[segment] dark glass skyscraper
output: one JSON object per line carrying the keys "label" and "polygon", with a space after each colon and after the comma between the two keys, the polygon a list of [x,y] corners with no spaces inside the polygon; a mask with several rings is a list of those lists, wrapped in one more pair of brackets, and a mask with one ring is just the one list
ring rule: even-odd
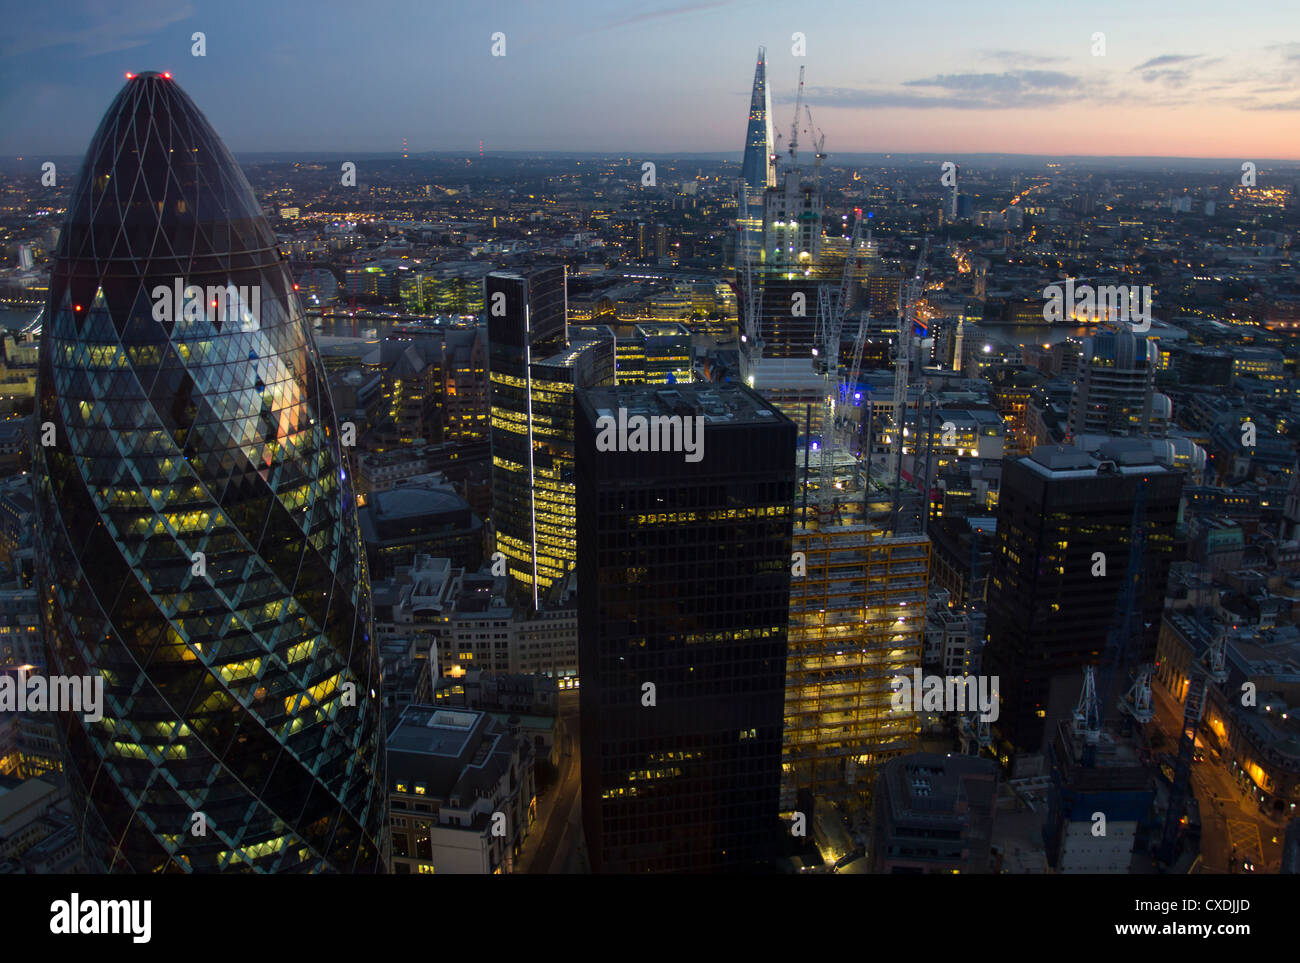
{"label": "dark glass skyscraper", "polygon": [[53,673],[104,677],[103,719],[61,714],[74,809],[91,869],[130,872],[377,872],[387,867],[378,663],[369,636],[369,596],[352,486],[345,469],[325,374],[271,230],[240,168],[192,101],[168,77],[146,72],[131,79],[110,106],[88,150],[55,257],[40,349],[37,420],[55,444],[35,449],[42,613]]}
{"label": "dark glass skyscraper", "polygon": [[[750,868],[768,856],[783,830],[779,817],[797,426],[753,392],[740,386],[696,384],[665,390],[643,385],[578,392],[576,431],[579,566],[578,570],[582,812],[594,872],[712,872]],[[703,418],[702,448],[690,456],[655,442],[653,451],[598,449],[602,415],[619,419],[619,408],[634,418]]]}
{"label": "dark glass skyscraper", "polygon": [[[1128,662],[1150,661],[1154,656],[1182,491],[1183,474],[1153,462],[1149,440],[1111,440],[1095,455],[1076,448],[1043,447],[1004,466],[999,498],[996,540],[988,586],[988,641],[983,660],[984,673],[1000,677],[1000,716],[993,726],[1006,751],[1038,752],[1042,747],[1053,677],[1078,675],[1084,665],[1101,663],[1128,565],[1129,537],[1138,487],[1145,484],[1144,597],[1138,601],[1140,620],[1147,626],[1142,652],[1128,652]],[[1111,683],[1121,693],[1126,685],[1122,678]],[[1110,714],[1113,702],[1108,700],[1102,708]]]}

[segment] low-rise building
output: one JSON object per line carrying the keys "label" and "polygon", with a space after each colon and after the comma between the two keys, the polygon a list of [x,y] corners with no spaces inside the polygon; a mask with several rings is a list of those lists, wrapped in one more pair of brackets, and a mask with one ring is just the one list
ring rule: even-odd
{"label": "low-rise building", "polygon": [[397,874],[489,874],[510,872],[537,815],[532,744],[487,713],[422,705],[407,705],[387,739],[387,778],[390,797],[393,868]]}
{"label": "low-rise building", "polygon": [[971,756],[916,753],[894,758],[883,765],[876,781],[873,870],[883,874],[986,873],[991,872],[990,850],[997,799],[998,767],[994,760]]}

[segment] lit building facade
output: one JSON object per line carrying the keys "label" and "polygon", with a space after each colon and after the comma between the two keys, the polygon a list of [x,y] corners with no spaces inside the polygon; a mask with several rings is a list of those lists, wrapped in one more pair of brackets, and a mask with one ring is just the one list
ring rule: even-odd
{"label": "lit building facade", "polygon": [[1155,375],[1159,367],[1159,352],[1155,341],[1129,331],[1107,331],[1083,339],[1083,351],[1079,363],[1076,386],[1070,405],[1069,431],[1072,436],[1081,434],[1148,435],[1162,437],[1166,434],[1171,414],[1169,398],[1154,391]]}
{"label": "lit building facade", "polygon": [[565,313],[565,268],[560,266],[536,269],[528,273],[494,272],[485,279],[485,298],[488,308],[491,438],[493,466],[493,515],[496,549],[505,556],[513,596],[526,600],[536,609],[563,590],[564,582],[577,563],[574,499],[573,413],[575,388],[613,385],[615,374],[614,343],[608,340],[568,343]]}
{"label": "lit building facade", "polygon": [[[128,80],[91,141],[54,262],[41,344],[37,420],[53,430],[54,444],[36,449],[38,582],[51,674],[103,678],[103,719],[91,723],[72,711],[58,714],[72,804],[89,869],[128,872],[383,872],[388,862],[378,659],[370,638],[370,600],[355,506],[324,371],[273,234],[235,160],[187,95],[168,76],[145,72]],[[224,297],[184,294],[187,285],[221,289]],[[158,308],[176,287],[183,295],[170,312]]]}
{"label": "lit building facade", "polygon": [[924,535],[890,535],[883,528],[859,523],[795,526],[793,549],[797,567],[791,585],[782,790],[783,807],[793,809],[801,789],[826,797],[844,799],[869,793],[881,763],[916,749],[919,730],[916,712],[892,705],[897,681],[922,666],[931,543]]}
{"label": "lit building facade", "polygon": [[[756,264],[761,260],[763,225],[764,193],[776,185],[775,142],[770,93],[766,80],[766,49],[760,46],[754,76],[747,124],[741,176],[746,201],[745,210],[738,210],[738,229],[744,233],[743,241],[748,244],[751,257]],[[742,239],[738,239],[735,254],[736,266],[743,265],[743,248]]]}
{"label": "lit building facade", "polygon": [[742,178],[755,199],[759,199],[767,188],[775,186],[774,137],[770,92],[766,82],[765,67],[766,51],[764,47],[759,47],[751,97],[742,167]]}

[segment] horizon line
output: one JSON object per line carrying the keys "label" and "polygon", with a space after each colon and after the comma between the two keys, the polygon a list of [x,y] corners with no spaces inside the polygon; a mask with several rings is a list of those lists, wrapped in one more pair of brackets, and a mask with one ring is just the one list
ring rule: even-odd
{"label": "horizon line", "polygon": [[[543,156],[555,159],[570,159],[656,158],[713,160],[724,163],[742,164],[744,149],[683,151],[585,150],[526,148],[496,149],[479,154],[477,146],[463,149],[435,149],[416,151],[396,149],[331,150],[327,149],[230,149],[233,155],[263,155],[279,157],[315,157],[372,159],[429,159],[444,157],[489,159],[494,157]],[[954,150],[948,151],[877,150],[828,153],[823,167],[834,167],[833,158],[875,159],[880,158],[929,159],[975,158],[1058,162],[1067,161],[1161,162],[1168,161],[1222,164],[1239,167],[1246,159],[1256,164],[1294,165],[1300,168],[1300,158],[1251,157],[1244,155],[1233,157],[1211,157],[1196,155],[1125,154],[1068,154]],[[24,152],[20,154],[10,153],[3,163],[34,163],[51,159],[84,158],[84,153],[58,153]]]}

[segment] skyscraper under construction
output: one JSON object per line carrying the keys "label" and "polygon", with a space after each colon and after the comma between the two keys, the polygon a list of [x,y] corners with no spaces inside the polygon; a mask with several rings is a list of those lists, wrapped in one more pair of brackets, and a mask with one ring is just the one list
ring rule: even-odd
{"label": "skyscraper under construction", "polygon": [[[791,582],[782,789],[782,807],[794,808],[800,790],[842,801],[869,794],[878,767],[890,758],[916,750],[919,730],[916,713],[892,705],[896,680],[921,667],[931,543],[925,534],[890,531],[891,501],[863,483],[849,454],[821,447],[817,454],[838,461],[834,472],[835,496],[822,507],[818,492],[808,492],[810,504],[796,508],[793,536],[794,564]],[[805,492],[817,480],[803,480]]]}

